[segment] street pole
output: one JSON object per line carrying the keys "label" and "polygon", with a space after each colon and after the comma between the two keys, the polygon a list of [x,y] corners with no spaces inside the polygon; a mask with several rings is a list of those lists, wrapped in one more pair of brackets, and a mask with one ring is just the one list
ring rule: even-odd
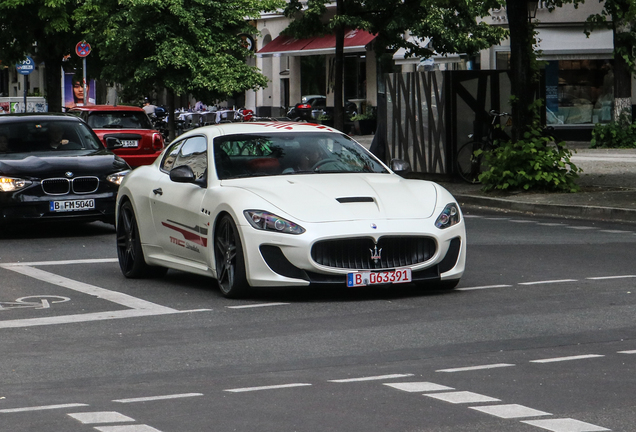
{"label": "street pole", "polygon": [[28,75],[24,75],[24,111],[22,112],[26,113],[27,111],[27,95],[28,79]]}
{"label": "street pole", "polygon": [[83,57],[83,106],[87,106],[88,97],[87,90],[87,74],[86,57]]}

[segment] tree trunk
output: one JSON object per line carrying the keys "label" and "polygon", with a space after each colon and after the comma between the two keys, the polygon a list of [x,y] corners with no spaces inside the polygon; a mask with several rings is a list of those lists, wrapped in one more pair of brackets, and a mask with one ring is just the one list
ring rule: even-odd
{"label": "tree trunk", "polygon": [[46,98],[49,112],[63,112],[62,103],[61,87],[62,73],[62,64],[60,56],[52,55],[45,53],[42,57],[45,64]]}
{"label": "tree trunk", "polygon": [[614,105],[613,120],[617,122],[623,113],[630,123],[632,118],[631,93],[631,75],[630,68],[620,51],[631,51],[632,46],[623,46],[625,43],[620,34],[629,32],[631,28],[622,21],[617,21],[614,27],[614,46],[615,51],[618,55],[614,55]]}
{"label": "tree trunk", "polygon": [[[343,26],[338,26],[335,30],[336,41],[335,52],[335,75],[334,98],[334,127],[340,131],[344,131],[343,87],[344,67],[344,36],[345,30]],[[337,0],[337,15],[342,15],[344,11],[343,0]]]}
{"label": "tree trunk", "polygon": [[527,0],[506,0],[510,34],[511,61],[510,68],[512,93],[515,98],[512,104],[512,140],[517,141],[521,138],[526,127],[532,124],[533,114],[530,106],[533,101],[536,84],[534,80],[532,68],[533,45],[532,26],[528,20]]}

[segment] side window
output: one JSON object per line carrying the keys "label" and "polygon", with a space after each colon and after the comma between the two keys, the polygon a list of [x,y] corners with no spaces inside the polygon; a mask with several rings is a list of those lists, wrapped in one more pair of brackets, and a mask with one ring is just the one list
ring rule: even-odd
{"label": "side window", "polygon": [[170,147],[165,156],[162,162],[162,170],[169,172],[173,168],[186,165],[190,167],[197,179],[201,179],[205,177],[207,170],[207,139],[202,136],[196,136],[177,143]]}

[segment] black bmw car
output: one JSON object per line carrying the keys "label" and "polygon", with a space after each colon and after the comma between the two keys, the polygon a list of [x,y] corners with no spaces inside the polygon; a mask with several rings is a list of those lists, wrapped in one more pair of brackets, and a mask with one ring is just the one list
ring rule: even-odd
{"label": "black bmw car", "polygon": [[115,204],[119,183],[131,169],[124,160],[107,150],[89,126],[77,117],[63,114],[16,114],[0,116],[0,224],[19,222],[65,220],[114,222]]}

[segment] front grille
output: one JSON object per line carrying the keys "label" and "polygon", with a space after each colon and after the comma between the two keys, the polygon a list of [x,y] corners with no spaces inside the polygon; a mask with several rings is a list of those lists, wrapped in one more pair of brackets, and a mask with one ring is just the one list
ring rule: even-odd
{"label": "front grille", "polygon": [[356,238],[350,239],[328,240],[317,242],[312,248],[311,255],[313,260],[317,263],[328,267],[346,269],[381,269],[394,268],[412,265],[428,261],[436,253],[436,244],[433,238],[426,237],[382,236],[376,245],[372,238]]}
{"label": "front grille", "polygon": [[48,179],[42,180],[42,187],[44,192],[49,195],[64,195],[68,194],[72,191],[76,194],[86,194],[96,192],[99,186],[99,179],[96,177],[78,177],[73,179],[59,178]]}

